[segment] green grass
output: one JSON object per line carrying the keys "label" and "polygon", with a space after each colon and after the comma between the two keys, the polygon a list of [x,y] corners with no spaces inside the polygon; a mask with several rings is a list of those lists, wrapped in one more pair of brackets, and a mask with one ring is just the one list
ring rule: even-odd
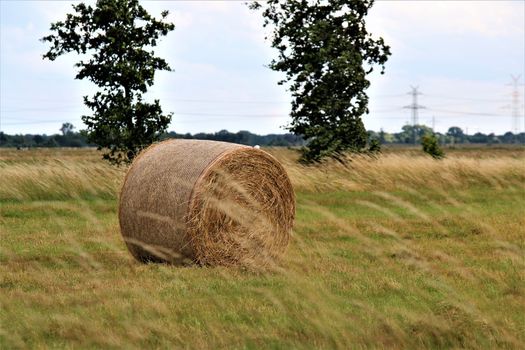
{"label": "green grass", "polygon": [[[89,151],[71,154],[61,150],[62,163],[44,162],[44,177],[33,176],[38,162],[26,156],[18,162],[10,158],[2,164],[0,155],[0,175],[9,174],[9,183],[0,186],[0,348],[237,348],[241,349],[324,348],[523,348],[525,344],[525,195],[522,175],[515,168],[485,176],[463,178],[456,174],[454,187],[436,180],[427,187],[403,173],[379,174],[383,179],[370,179],[368,187],[355,190],[353,186],[330,188],[310,186],[286,160],[290,154],[272,150],[286,165],[297,188],[297,216],[293,239],[279,266],[268,271],[256,271],[239,268],[183,267],[138,263],[131,258],[120,236],[117,217],[117,191],[123,172],[107,168]],[[341,180],[368,179],[369,162],[346,173],[333,171]],[[92,168],[93,182],[89,185],[81,175]],[[78,171],[73,175],[62,175],[61,166]],[[66,184],[56,196],[60,180]],[[507,161],[524,161],[514,155]],[[13,165],[20,166],[15,175]],[[461,169],[473,174],[474,169]]]}

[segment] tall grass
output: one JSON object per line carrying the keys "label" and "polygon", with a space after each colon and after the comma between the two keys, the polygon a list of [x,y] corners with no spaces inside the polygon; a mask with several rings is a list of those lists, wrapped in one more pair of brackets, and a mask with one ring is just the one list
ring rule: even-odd
{"label": "tall grass", "polygon": [[359,155],[347,156],[343,162],[331,160],[312,166],[304,166],[297,163],[297,157],[295,153],[289,150],[275,148],[269,151],[284,164],[296,189],[306,191],[319,191],[335,189],[363,191],[370,190],[392,190],[413,187],[458,188],[477,184],[494,186],[511,185],[522,186],[525,181],[525,152],[520,158],[513,155],[508,156],[476,158],[465,155],[452,156],[441,160],[436,160],[424,154],[398,153],[388,153],[377,156]]}
{"label": "tall grass", "polygon": [[[416,155],[409,153],[388,153],[377,156],[348,156],[344,162],[329,160],[313,166],[305,166],[297,163],[298,153],[288,149],[272,148],[267,150],[284,165],[297,191],[318,192],[333,190],[355,191],[400,190],[408,187],[445,189],[458,188],[475,185],[490,186],[497,188],[512,186],[522,187],[525,182],[525,152],[522,157],[516,155],[493,157],[474,158],[466,155],[454,156],[438,161],[421,154]],[[126,168],[113,167],[101,161],[95,151],[85,151],[83,157],[81,151],[58,149],[55,154],[51,151],[24,152],[8,151],[0,155],[0,200],[36,200],[98,197],[107,198],[117,198]]]}
{"label": "tall grass", "polygon": [[127,252],[119,233],[116,212],[117,196],[126,168],[113,168],[101,162],[94,151],[56,150],[0,153],[0,348],[234,348],[482,348],[523,348],[525,341],[525,243],[525,157],[522,151],[455,151],[440,162],[413,150],[389,151],[377,157],[353,156],[344,163],[331,161],[308,167],[297,164],[295,151],[275,148],[268,150],[283,163],[295,187],[298,205],[293,239],[284,258],[270,271],[256,271],[232,268],[176,268],[165,265],[136,263]]}

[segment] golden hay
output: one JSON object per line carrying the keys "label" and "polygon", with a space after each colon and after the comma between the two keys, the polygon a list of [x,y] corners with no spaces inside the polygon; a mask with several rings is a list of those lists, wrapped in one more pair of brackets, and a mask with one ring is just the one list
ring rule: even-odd
{"label": "golden hay", "polygon": [[139,155],[127,173],[120,195],[119,216],[121,231],[128,248],[135,258],[142,261],[168,262],[178,264],[192,261],[204,265],[265,265],[275,259],[287,247],[295,214],[295,200],[292,185],[284,169],[276,159],[264,151],[245,146],[221,142],[190,140],[170,140],[150,146]]}

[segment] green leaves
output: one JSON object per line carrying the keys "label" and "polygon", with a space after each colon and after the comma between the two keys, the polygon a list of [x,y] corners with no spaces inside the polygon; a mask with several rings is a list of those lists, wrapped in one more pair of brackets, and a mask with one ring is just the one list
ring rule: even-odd
{"label": "green leaves", "polygon": [[90,58],[86,61],[80,60],[75,66],[79,68],[76,79],[88,79],[102,89],[92,98],[84,97],[85,104],[93,111],[93,115],[81,117],[87,127],[88,140],[105,150],[104,158],[114,163],[130,162],[140,150],[155,141],[165,131],[171,120],[171,114],[163,115],[158,99],[152,103],[142,102],[142,95],[154,82],[154,77],[157,70],[171,71],[170,65],[163,59],[155,56],[149,48],[156,46],[159,38],[166,35],[175,28],[173,24],[162,21],[168,16],[168,11],[163,11],[161,20],[155,19],[139,4],[138,0],[98,0],[95,7],[87,6],[83,3],[73,6],[74,13],[66,15],[66,20],[53,23],[50,28],[53,34],[43,37],[41,41],[50,43],[50,48],[43,58],[53,60],[65,53],[89,54]]}
{"label": "green leaves", "polygon": [[441,148],[438,141],[437,137],[432,133],[427,133],[422,137],[421,142],[422,147],[423,151],[431,156],[435,159],[441,159],[445,157],[445,153],[444,152]]}
{"label": "green leaves", "polygon": [[286,1],[270,0],[264,3],[254,2],[250,4],[250,9],[261,10],[265,25],[273,28],[271,39],[272,46],[278,50],[278,57],[269,64],[271,69],[285,73],[286,77],[280,84],[288,83],[293,98],[291,115],[292,121],[288,128],[294,133],[305,137],[309,143],[303,150],[303,160],[308,162],[313,161],[348,150],[361,151],[366,145],[366,132],[360,116],[368,112],[368,98],[365,92],[370,84],[366,77],[376,64],[381,66],[383,71],[391,49],[386,46],[382,38],[374,40],[366,30],[364,19],[374,1],[352,0],[296,0]]}

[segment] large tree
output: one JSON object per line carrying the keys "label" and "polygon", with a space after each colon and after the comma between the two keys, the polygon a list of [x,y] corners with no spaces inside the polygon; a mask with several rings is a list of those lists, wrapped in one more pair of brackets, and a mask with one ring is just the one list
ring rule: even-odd
{"label": "large tree", "polygon": [[454,126],[452,127],[450,127],[447,132],[446,135],[450,137],[452,141],[452,143],[463,143],[465,140],[465,135],[463,131],[460,127]]}
{"label": "large tree", "polygon": [[309,142],[303,150],[303,161],[313,161],[348,150],[360,151],[366,146],[367,136],[361,117],[368,112],[368,98],[365,91],[371,85],[367,77],[377,63],[382,67],[381,74],[390,53],[390,49],[381,38],[375,39],[366,31],[365,18],[374,0],[291,0],[287,1],[269,0],[264,3],[255,1],[250,4],[251,9],[262,9],[265,27],[270,26],[274,29],[271,38],[271,45],[278,50],[278,57],[270,62],[270,69],[286,73],[286,78],[278,84],[290,83],[290,90],[293,96],[291,115],[292,119],[289,130],[306,138]]}
{"label": "large tree", "polygon": [[50,50],[42,57],[52,60],[65,53],[73,52],[87,56],[87,60],[82,59],[75,66],[79,68],[76,79],[89,79],[101,89],[92,97],[84,96],[84,103],[93,111],[92,115],[82,116],[82,120],[87,126],[87,133],[89,141],[96,144],[105,151],[103,157],[113,163],[130,162],[141,149],[155,141],[165,131],[171,120],[171,114],[164,115],[158,100],[151,103],[143,101],[142,94],[153,84],[155,72],[159,70],[171,71],[167,62],[155,55],[151,48],[155,46],[160,37],[174,29],[174,24],[165,21],[168,11],[162,12],[161,19],[154,18],[140,5],[138,0],[97,0],[95,8],[81,3],[73,6],[74,14],[67,14],[66,19],[52,24],[50,29],[53,33],[41,39],[50,43]]}

